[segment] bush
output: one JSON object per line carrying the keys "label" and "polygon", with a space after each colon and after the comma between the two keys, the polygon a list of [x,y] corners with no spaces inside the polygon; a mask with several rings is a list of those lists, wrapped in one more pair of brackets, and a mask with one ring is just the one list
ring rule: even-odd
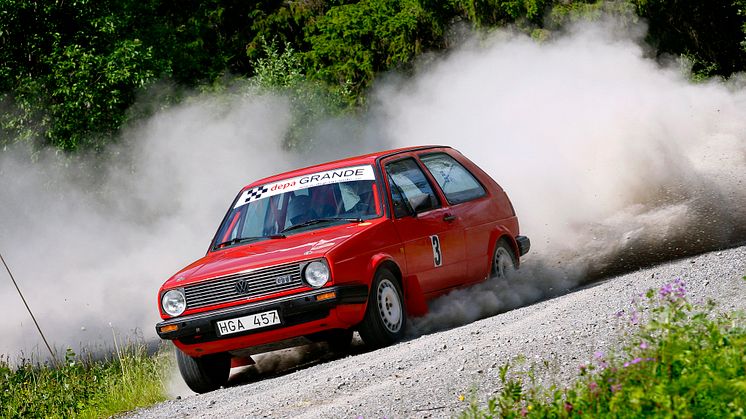
{"label": "bush", "polygon": [[627,318],[636,328],[628,346],[624,348],[621,356],[607,356],[597,351],[589,365],[582,365],[579,379],[569,388],[549,392],[542,389],[527,389],[519,379],[509,378],[507,365],[500,371],[504,389],[483,408],[474,403],[461,417],[554,417],[558,418],[581,417],[744,417],[746,413],[746,323],[742,314],[716,314],[714,302],[696,305],[687,301],[685,284],[679,279],[656,290],[649,290],[645,295],[644,304],[639,304],[629,313],[618,312],[619,318]]}

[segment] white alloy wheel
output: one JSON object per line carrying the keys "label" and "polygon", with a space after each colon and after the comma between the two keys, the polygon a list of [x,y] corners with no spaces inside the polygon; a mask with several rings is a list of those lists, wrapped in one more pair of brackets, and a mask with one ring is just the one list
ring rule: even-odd
{"label": "white alloy wheel", "polygon": [[502,240],[497,243],[493,259],[492,274],[493,278],[504,279],[515,269],[514,259],[511,250],[508,249]]}
{"label": "white alloy wheel", "polygon": [[383,279],[379,284],[377,291],[377,303],[383,324],[390,333],[398,333],[402,326],[403,314],[403,309],[399,295],[395,286],[389,279]]}

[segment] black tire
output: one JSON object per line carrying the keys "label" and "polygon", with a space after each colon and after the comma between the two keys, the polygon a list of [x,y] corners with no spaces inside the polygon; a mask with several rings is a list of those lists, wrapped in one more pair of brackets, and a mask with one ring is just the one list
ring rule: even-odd
{"label": "black tire", "polygon": [[230,373],[231,357],[226,353],[217,354],[194,358],[184,353],[177,348],[176,353],[177,363],[181,374],[184,380],[191,390],[197,393],[206,393],[217,389],[226,384]]}
{"label": "black tire", "polygon": [[378,348],[390,345],[403,337],[406,324],[406,313],[400,285],[395,275],[386,268],[381,268],[377,272],[372,283],[364,319],[359,326],[359,332],[363,340],[369,347]]}
{"label": "black tire", "polygon": [[336,353],[344,353],[349,352],[352,343],[353,335],[353,329],[334,329],[328,331],[325,339],[328,345],[331,352]]}
{"label": "black tire", "polygon": [[502,280],[507,278],[510,274],[510,273],[516,269],[516,258],[511,246],[509,244],[504,238],[500,238],[496,243],[491,262],[490,278]]}

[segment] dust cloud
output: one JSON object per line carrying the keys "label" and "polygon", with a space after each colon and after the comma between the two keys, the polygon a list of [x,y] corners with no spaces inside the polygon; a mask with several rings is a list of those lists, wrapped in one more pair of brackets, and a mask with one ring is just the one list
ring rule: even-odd
{"label": "dust cloud", "polygon": [[[524,260],[519,280],[479,285],[432,302],[430,315],[412,321],[414,334],[460,324],[531,302],[594,278],[683,255],[731,245],[746,238],[746,89],[735,80],[692,83],[681,64],[662,65],[651,59],[640,41],[644,27],[623,28],[603,22],[576,26],[543,43],[506,31],[471,38],[449,53],[422,61],[413,77],[386,76],[374,87],[366,115],[320,123],[311,137],[311,152],[289,152],[282,145],[292,124],[289,102],[281,97],[251,93],[219,97],[202,96],[163,111],[125,133],[120,146],[108,151],[105,159],[84,156],[66,160],[49,151],[37,152],[30,164],[29,151],[17,146],[0,154],[0,248],[53,344],[58,347],[87,345],[111,339],[113,329],[122,334],[137,330],[145,339],[154,338],[153,324],[157,321],[156,291],[165,278],[203,254],[229,202],[241,186],[255,179],[295,167],[394,146],[445,144],[454,146],[492,175],[508,192],[520,217],[522,233],[532,238],[532,250]],[[0,353],[40,352],[43,347],[10,281],[0,278],[0,304],[4,318]]]}
{"label": "dust cloud", "polygon": [[412,79],[383,87],[377,93],[377,109],[386,116],[386,132],[398,145],[440,143],[453,145],[494,177],[509,194],[521,222],[521,232],[532,239],[532,251],[523,259],[524,269],[509,282],[482,284],[470,290],[460,290],[432,303],[430,315],[412,322],[412,334],[450,327],[520,306],[597,278],[675,258],[734,245],[746,240],[746,89],[738,75],[730,81],[691,82],[682,62],[664,66],[651,59],[640,41],[644,29],[639,26],[624,28],[612,21],[578,25],[544,44],[506,31],[472,41],[424,69]]}
{"label": "dust cloud", "polygon": [[[230,202],[241,187],[258,178],[330,158],[343,157],[344,147],[291,153],[283,145],[292,120],[289,102],[281,97],[248,91],[219,96],[199,95],[184,104],[161,112],[141,125],[129,129],[117,145],[102,156],[62,157],[49,150],[34,153],[21,146],[11,147],[0,155],[0,248],[49,341],[63,355],[66,347],[94,351],[113,346],[113,336],[142,336],[145,341],[156,339],[154,326],[158,319],[156,291],[168,277],[205,253],[211,239]],[[47,357],[46,350],[6,272],[0,273],[0,305],[2,312],[0,355]]]}

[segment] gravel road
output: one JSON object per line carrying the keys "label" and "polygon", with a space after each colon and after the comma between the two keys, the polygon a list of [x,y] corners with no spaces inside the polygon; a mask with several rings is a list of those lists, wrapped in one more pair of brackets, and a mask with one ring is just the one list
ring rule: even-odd
{"label": "gravel road", "polygon": [[543,384],[566,383],[576,376],[580,364],[589,361],[595,351],[610,352],[620,344],[627,322],[614,316],[618,311],[631,309],[631,300],[641,292],[678,278],[686,282],[688,295],[694,301],[715,299],[722,310],[746,309],[746,246],[679,260],[600,281],[542,301],[541,293],[530,295],[534,302],[523,301],[521,307],[458,327],[422,335],[384,349],[368,352],[358,342],[350,356],[336,358],[325,354],[322,344],[259,359],[259,368],[250,367],[241,372],[234,371],[233,386],[203,395],[190,395],[131,413],[129,417],[209,417],[232,418],[257,417],[359,417],[371,418],[414,417],[450,417],[463,410],[472,396],[484,402],[499,386],[498,367],[520,355],[525,356],[524,369],[533,362],[542,366],[539,379]]}

